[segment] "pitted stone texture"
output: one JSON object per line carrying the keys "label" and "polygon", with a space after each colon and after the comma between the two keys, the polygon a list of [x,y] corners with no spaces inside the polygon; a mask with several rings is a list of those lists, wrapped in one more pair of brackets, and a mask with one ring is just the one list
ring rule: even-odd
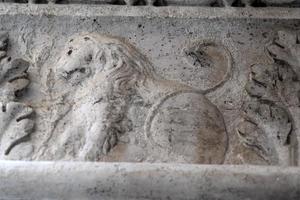
{"label": "pitted stone texture", "polygon": [[164,164],[159,164],[113,163],[108,163],[54,162],[0,162],[0,189],[1,199],[7,200],[14,199],[51,199],[58,200],[62,199],[117,200],[138,200],[143,199],[151,200],[164,199],[181,200],[185,199],[196,200],[202,199],[209,200],[221,199],[226,200],[254,199],[275,200],[298,200],[300,196],[300,169],[296,167],[273,167],[251,166],[230,166],[198,165]]}
{"label": "pitted stone texture", "polygon": [[[278,31],[289,30],[294,34],[293,30],[299,26],[299,13],[292,9],[250,9],[218,9],[187,7],[169,7],[162,10],[151,7],[130,7],[98,6],[78,5],[6,4],[0,4],[1,30],[8,31],[10,40],[7,53],[12,59],[20,57],[30,63],[27,73],[30,83],[19,98],[17,102],[31,107],[36,114],[34,120],[35,125],[28,142],[32,145],[32,153],[23,159],[40,160],[72,160],[203,163],[246,164],[295,165],[297,162],[297,140],[299,133],[299,107],[294,77],[296,73],[291,73],[297,67],[284,67],[282,58],[276,62],[266,49],[274,39],[286,41],[278,37]],[[274,89],[268,84],[266,92],[262,92],[256,88],[252,94],[245,86],[250,82],[260,78],[259,69],[266,69],[258,66],[266,66],[269,70],[278,70],[284,80],[276,85],[282,87],[284,98],[289,102],[288,106],[283,106],[284,111],[272,104],[266,104],[283,115],[282,120],[277,117],[261,114],[270,117],[265,121],[256,118],[258,122],[264,122],[280,132],[255,137],[268,129],[261,125],[251,126],[237,134],[238,125],[245,119],[241,114],[247,102],[259,102],[257,108],[263,107],[265,99],[258,100],[257,94],[268,95]],[[297,45],[297,40],[289,39],[289,46],[279,45],[280,49],[289,52]],[[273,152],[274,156],[269,153],[259,153],[250,147],[253,143],[262,141],[263,147],[260,152]],[[275,138],[280,135],[279,145],[284,145],[282,151],[268,139],[269,135]],[[186,57],[183,51],[190,49],[193,55]],[[250,72],[257,72],[256,76],[249,77]],[[10,117],[12,123],[16,117]],[[288,133],[290,124],[292,132]],[[273,148],[277,151],[267,151]]]}

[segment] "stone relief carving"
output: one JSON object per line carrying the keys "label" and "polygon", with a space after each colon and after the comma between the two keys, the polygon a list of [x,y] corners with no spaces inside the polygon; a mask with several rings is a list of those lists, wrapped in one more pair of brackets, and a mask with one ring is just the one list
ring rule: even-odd
{"label": "stone relief carving", "polygon": [[[101,161],[114,157],[118,160],[128,160],[128,157],[138,157],[142,152],[141,161],[204,163],[219,164],[223,163],[227,149],[228,140],[224,122],[221,112],[203,95],[205,94],[177,81],[167,80],[155,73],[152,65],[145,56],[140,53],[137,49],[122,39],[114,37],[95,34],[82,34],[70,38],[55,65],[54,76],[57,88],[53,87],[52,96],[59,101],[55,105],[64,105],[66,109],[60,109],[56,117],[55,126],[41,149],[36,154],[36,159],[65,160],[78,160]],[[132,133],[141,139],[128,145],[124,140],[124,135],[130,138]],[[141,120],[142,129],[138,129],[133,122]],[[134,106],[138,107],[135,114],[131,114]],[[138,120],[130,120],[134,117]],[[134,133],[132,129],[137,129]]]}
{"label": "stone relief carving", "polygon": [[[288,151],[288,137],[291,132],[292,128],[292,123],[287,112],[282,108],[278,106],[270,104],[264,104],[257,102],[251,102],[253,103],[246,104],[244,108],[245,116],[245,121],[239,124],[238,130],[238,134],[243,144],[248,147],[254,150],[266,161],[270,164],[278,164],[281,160],[278,159],[286,159],[286,154]],[[281,164],[287,164],[286,162]]]}
{"label": "stone relief carving", "polygon": [[292,138],[293,130],[297,129],[293,123],[293,119],[300,117],[293,110],[300,106],[300,83],[299,79],[300,75],[299,71],[300,67],[300,48],[297,33],[286,31],[278,31],[278,37],[272,43],[267,46],[267,50],[275,62],[269,65],[257,64],[252,66],[248,82],[246,86],[246,90],[251,97],[256,98],[256,101],[245,104],[244,109],[244,115],[245,121],[238,125],[237,131],[243,144],[254,150],[270,164],[289,164],[294,162],[288,159],[293,143]]}
{"label": "stone relief carving", "polygon": [[31,118],[34,111],[30,107],[22,103],[18,102],[18,99],[22,94],[28,85],[29,81],[27,70],[29,66],[29,63],[22,59],[13,59],[7,56],[8,38],[8,33],[0,33],[0,96],[0,108],[1,106],[0,115],[0,157],[5,159],[8,155],[17,159],[21,159],[32,151],[32,146],[21,144],[27,141],[34,128],[34,122]]}
{"label": "stone relief carving", "polygon": [[[28,73],[29,63],[21,58],[13,59],[7,56],[8,34],[1,34],[0,41],[1,69],[0,89],[1,123],[0,151],[2,159],[55,160],[114,161],[163,162],[177,162],[209,164],[220,164],[224,162],[228,146],[228,138],[223,116],[216,106],[206,98],[205,94],[222,85],[230,77],[232,61],[230,54],[224,46],[210,41],[197,42],[183,50],[187,64],[224,72],[215,79],[206,90],[200,91],[177,81],[168,80],[156,74],[151,62],[134,47],[121,38],[97,34],[82,34],[71,37],[54,63],[47,81],[49,88],[49,99],[46,105],[49,113],[43,113],[50,125],[43,139],[39,138],[39,144],[30,140],[33,133],[39,135],[35,130],[34,111],[28,105],[22,102],[22,97],[30,81]],[[269,164],[292,164],[290,153],[294,149],[294,131],[298,128],[293,120],[299,116],[292,110],[300,105],[299,63],[299,40],[296,33],[287,31],[279,31],[273,42],[267,45],[266,49],[273,61],[271,64],[256,64],[251,66],[248,83],[245,88],[251,99],[242,107],[244,120],[237,127],[237,133],[243,145],[253,150]]]}

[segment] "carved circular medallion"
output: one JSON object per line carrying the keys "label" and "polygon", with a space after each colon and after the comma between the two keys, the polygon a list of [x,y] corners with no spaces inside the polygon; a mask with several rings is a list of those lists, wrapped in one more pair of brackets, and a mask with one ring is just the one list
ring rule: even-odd
{"label": "carved circular medallion", "polygon": [[188,163],[211,164],[221,164],[224,162],[228,141],[226,130],[222,114],[219,111],[205,96],[194,91],[178,91],[169,95],[157,102],[151,109],[147,117],[145,125],[145,130],[146,136],[155,148],[161,148],[167,150],[180,157],[183,157]]}

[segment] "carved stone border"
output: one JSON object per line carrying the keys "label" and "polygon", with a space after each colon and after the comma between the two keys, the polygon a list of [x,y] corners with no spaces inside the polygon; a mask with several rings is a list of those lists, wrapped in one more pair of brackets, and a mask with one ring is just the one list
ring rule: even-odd
{"label": "carved stone border", "polygon": [[255,8],[250,7],[242,8],[236,8],[230,7],[226,8],[204,7],[177,7],[173,6],[167,7],[162,7],[132,6],[134,7],[126,6],[121,7],[119,6],[112,6],[108,5],[102,6],[93,6],[86,4],[79,5],[73,4],[68,5],[58,4],[17,4],[11,3],[13,4],[0,3],[0,15],[20,15],[24,14],[35,15],[62,16],[75,16],[86,17],[101,16],[144,17],[151,18],[156,17],[167,18],[212,19],[233,19],[231,18],[240,19],[289,19],[291,20],[300,19],[300,8],[283,8],[277,7]]}
{"label": "carved stone border", "polygon": [[102,5],[135,6],[156,6],[160,7],[171,6],[198,6],[219,7],[225,7],[229,6],[236,7],[250,7],[248,6],[257,7],[275,6],[278,7],[299,7],[300,3],[296,0],[2,0],[2,2],[7,3],[21,3],[26,4],[24,3],[48,4],[91,4]]}
{"label": "carved stone border", "polygon": [[110,199],[170,199],[174,200],[179,199],[207,199],[239,200],[242,199],[270,199],[275,200],[284,199],[295,200],[300,198],[300,168],[285,167],[285,168],[276,167],[250,166],[228,166],[200,165],[159,164],[113,163],[92,163],[70,162],[0,162],[0,200],[23,199],[99,199],[103,200]]}

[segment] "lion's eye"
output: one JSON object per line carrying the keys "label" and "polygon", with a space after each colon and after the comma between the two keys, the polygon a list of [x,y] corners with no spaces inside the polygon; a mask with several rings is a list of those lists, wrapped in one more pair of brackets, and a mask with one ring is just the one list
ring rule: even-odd
{"label": "lion's eye", "polygon": [[73,51],[71,50],[70,49],[67,53],[67,55],[71,56],[69,55],[71,55]]}
{"label": "lion's eye", "polygon": [[102,54],[99,60],[101,61],[99,62],[103,65],[105,65],[106,61],[106,58],[104,54]]}
{"label": "lion's eye", "polygon": [[86,71],[86,69],[84,68],[80,68],[79,72],[81,73],[85,73]]}

